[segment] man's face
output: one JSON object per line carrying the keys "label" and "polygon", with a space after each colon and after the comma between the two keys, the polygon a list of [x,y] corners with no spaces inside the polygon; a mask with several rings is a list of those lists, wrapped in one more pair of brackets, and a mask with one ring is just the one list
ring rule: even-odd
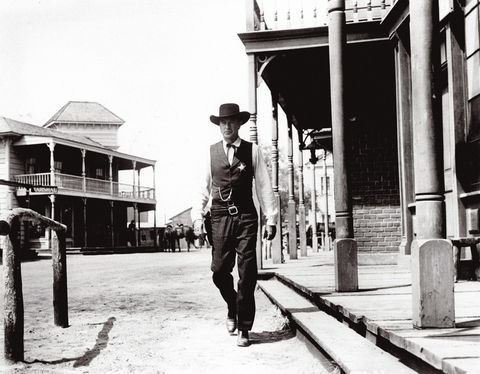
{"label": "man's face", "polygon": [[233,143],[238,137],[238,133],[239,129],[242,124],[240,120],[236,118],[223,118],[225,119],[220,119],[219,127],[224,140],[228,143]]}

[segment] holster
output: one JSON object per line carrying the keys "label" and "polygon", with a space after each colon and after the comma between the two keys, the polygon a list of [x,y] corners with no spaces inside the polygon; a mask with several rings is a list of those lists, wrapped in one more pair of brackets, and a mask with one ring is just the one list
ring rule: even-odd
{"label": "holster", "polygon": [[211,213],[209,212],[207,212],[204,217],[204,225],[207,236],[209,243],[213,243],[212,230]]}

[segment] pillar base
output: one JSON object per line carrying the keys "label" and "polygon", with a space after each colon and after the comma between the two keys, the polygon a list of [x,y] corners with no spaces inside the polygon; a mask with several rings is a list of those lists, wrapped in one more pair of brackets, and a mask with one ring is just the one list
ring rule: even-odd
{"label": "pillar base", "polygon": [[358,291],[358,270],[357,247],[357,243],[355,239],[349,238],[342,238],[340,239],[336,239],[334,243],[334,256],[335,278],[335,287],[337,292]]}
{"label": "pillar base", "polygon": [[412,280],[412,319],[414,328],[447,328],[454,327],[455,323],[454,294],[454,280],[453,251],[451,242],[444,239],[419,239],[412,242],[411,266]]}

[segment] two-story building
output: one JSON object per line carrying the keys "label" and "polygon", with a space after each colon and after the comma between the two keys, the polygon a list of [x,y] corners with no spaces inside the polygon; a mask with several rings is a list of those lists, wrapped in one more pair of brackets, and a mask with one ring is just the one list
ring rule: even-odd
{"label": "two-story building", "polygon": [[[71,247],[112,247],[125,246],[133,240],[128,234],[127,209],[134,209],[135,225],[138,226],[140,212],[155,211],[156,206],[154,178],[156,161],[118,152],[117,131],[124,121],[99,103],[70,101],[62,108],[42,127],[0,117],[0,178],[32,185],[53,186],[57,188],[34,188],[30,191],[22,187],[0,186],[0,210],[18,207],[27,207],[67,225],[67,245]],[[24,233],[25,246],[49,248],[49,234],[27,224]],[[142,184],[142,176],[151,181],[149,187]]]}
{"label": "two-story building", "polygon": [[[357,252],[377,254],[381,252],[399,253],[399,261],[412,267],[413,325],[420,327],[451,327],[453,323],[453,279],[452,246],[476,241],[471,238],[480,235],[480,1],[473,0],[319,0],[298,2],[261,0],[246,0],[247,31],[238,35],[245,46],[250,71],[249,96],[251,139],[257,141],[257,86],[264,81],[272,96],[272,164],[278,161],[278,105],[286,113],[288,124],[290,170],[293,170],[292,132],[295,127],[303,143],[299,148],[315,150],[315,134],[326,128],[332,128],[332,139],[319,148],[331,148],[333,153],[336,239],[335,244],[335,281],[338,292],[358,290]],[[289,203],[291,221],[296,217],[292,191]],[[295,250],[290,252],[290,259],[297,256]],[[473,245],[469,250],[475,253],[479,250]],[[273,164],[275,190],[276,178]]]}

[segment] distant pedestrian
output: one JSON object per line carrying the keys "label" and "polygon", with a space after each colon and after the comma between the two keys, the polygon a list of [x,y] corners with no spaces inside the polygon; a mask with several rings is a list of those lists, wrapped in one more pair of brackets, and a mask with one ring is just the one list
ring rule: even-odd
{"label": "distant pedestrian", "polygon": [[127,230],[128,234],[128,244],[131,246],[135,247],[136,245],[136,234],[135,221],[133,220],[132,219],[128,226]]}
{"label": "distant pedestrian", "polygon": [[[228,103],[219,106],[219,116],[210,116],[211,122],[218,125],[223,139],[219,142],[211,145],[208,160],[191,213],[196,235],[201,233],[204,210],[211,195],[212,255],[211,269],[213,273],[213,280],[227,304],[228,310],[226,323],[228,332],[232,334],[238,326],[237,346],[249,346],[248,332],[252,327],[255,315],[255,303],[254,294],[257,278],[256,248],[258,229],[258,218],[252,196],[252,183],[255,178],[256,193],[267,219],[266,229],[268,241],[274,238],[276,230],[277,209],[267,169],[259,148],[254,144],[238,138],[240,126],[248,121],[250,113],[240,110],[237,104]],[[232,273],[235,263],[237,258],[239,278],[236,292],[234,288]]]}

